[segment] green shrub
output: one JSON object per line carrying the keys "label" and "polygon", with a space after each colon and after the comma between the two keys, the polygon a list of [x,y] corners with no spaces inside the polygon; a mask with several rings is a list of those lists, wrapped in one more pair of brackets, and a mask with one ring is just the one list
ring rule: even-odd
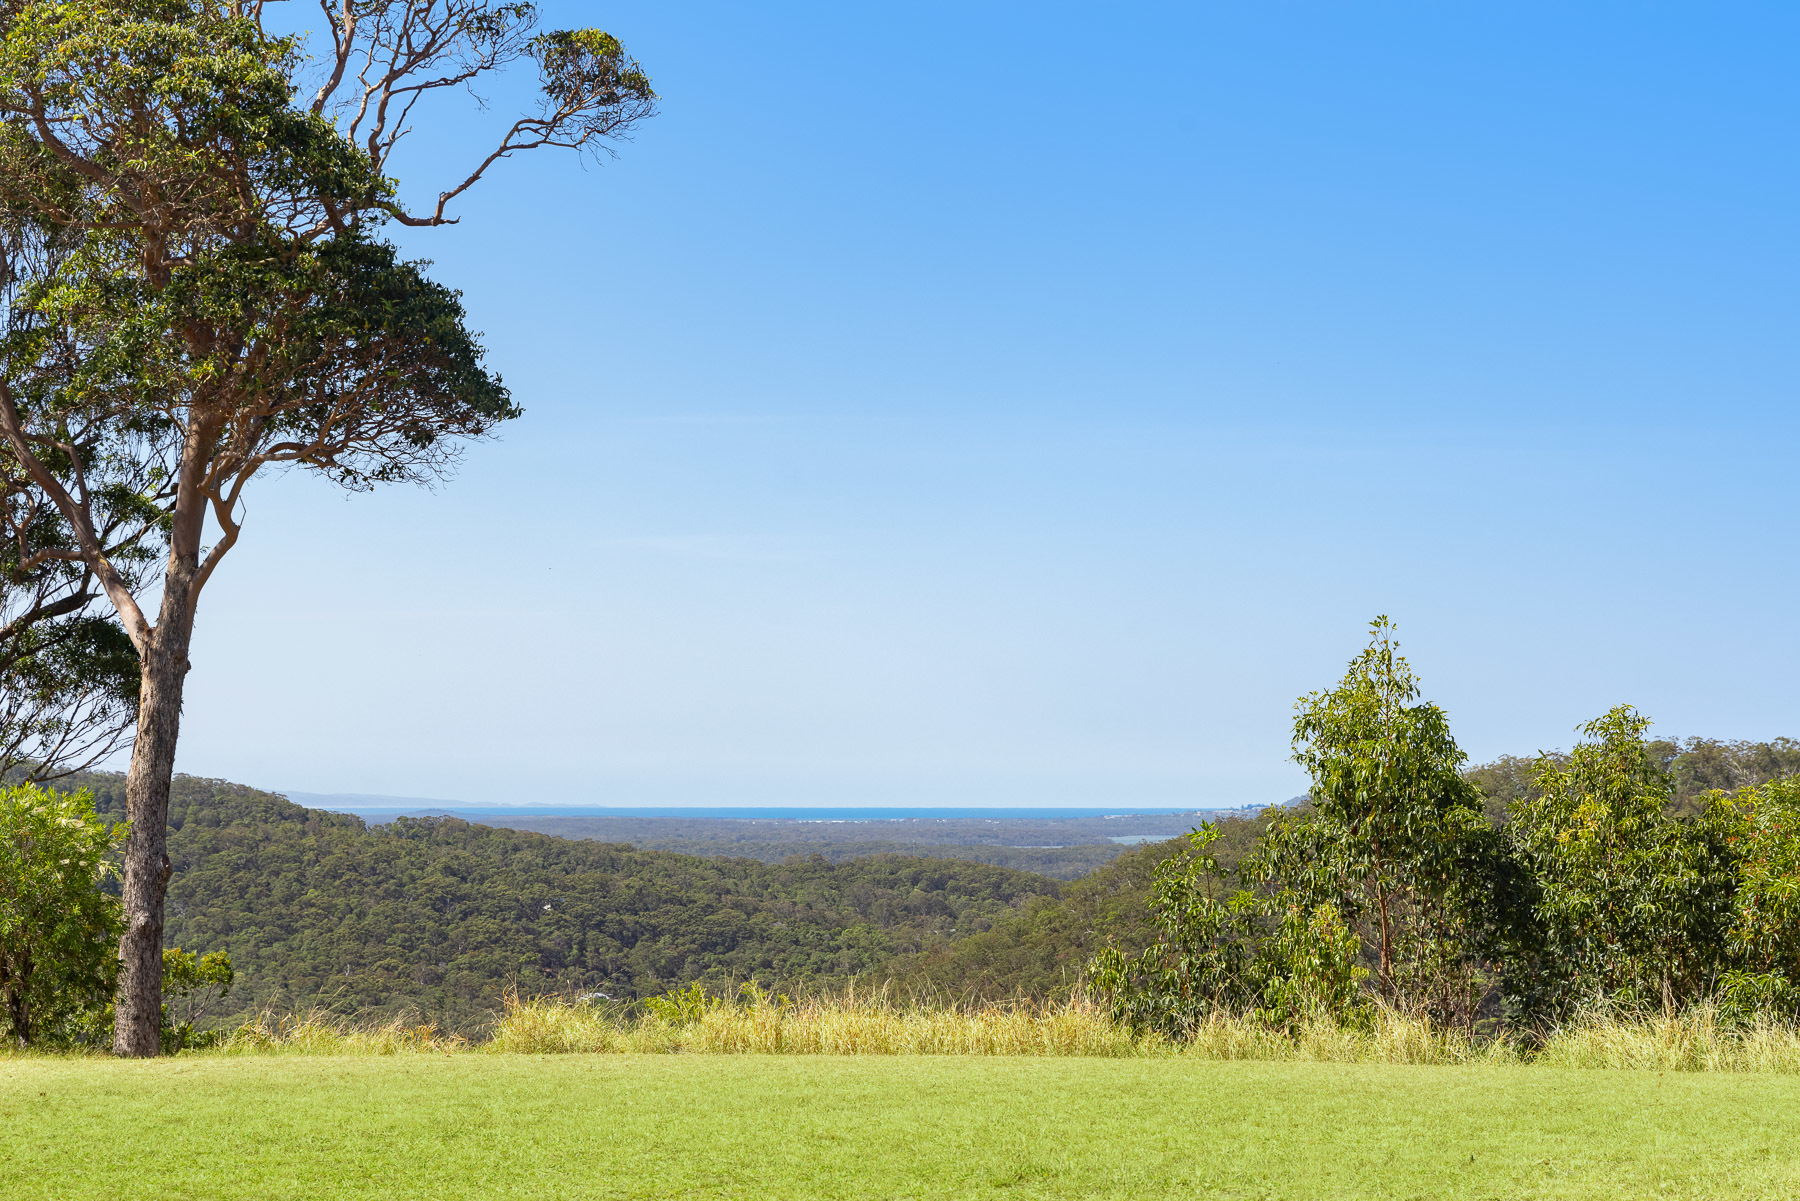
{"label": "green shrub", "polygon": [[120,903],[100,887],[116,870],[109,855],[127,831],[124,823],[109,827],[96,816],[89,793],[62,794],[30,784],[0,790],[0,987],[7,1035],[19,1046],[92,1042],[104,1036],[94,1021],[112,993],[118,970],[117,945],[122,927]]}
{"label": "green shrub", "polygon": [[164,949],[161,1018],[161,1043],[165,1055],[185,1049],[218,1045],[226,1035],[224,1031],[196,1031],[196,1024],[203,1021],[211,1008],[228,994],[235,977],[228,953],[215,951],[200,956],[177,947]]}
{"label": "green shrub", "polygon": [[1089,967],[1094,990],[1108,999],[1113,1018],[1136,1031],[1154,1031],[1176,1038],[1188,1038],[1201,1023],[1221,1012],[1236,1013],[1251,1005],[1257,992],[1256,974],[1249,970],[1249,959],[1256,954],[1257,922],[1265,907],[1250,891],[1226,889],[1217,858],[1208,850],[1221,834],[1216,822],[1204,822],[1188,837],[1189,845],[1157,866],[1152,879],[1151,912],[1157,939],[1138,955],[1128,956],[1115,946],[1104,947]]}

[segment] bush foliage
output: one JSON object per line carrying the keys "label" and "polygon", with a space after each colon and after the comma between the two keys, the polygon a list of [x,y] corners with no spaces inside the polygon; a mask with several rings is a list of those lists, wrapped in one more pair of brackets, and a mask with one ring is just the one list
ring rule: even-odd
{"label": "bush foliage", "polygon": [[100,887],[117,870],[110,855],[125,833],[123,824],[110,826],[97,817],[89,793],[63,794],[27,783],[0,791],[0,986],[7,1036],[21,1048],[33,1043],[79,1040],[95,1010],[108,1003],[117,974],[117,942],[121,929],[119,902]]}
{"label": "bush foliage", "polygon": [[1209,849],[1221,832],[1208,824],[1154,873],[1150,906],[1157,935],[1137,953],[1110,946],[1092,960],[1093,984],[1132,1028],[1185,1038],[1222,1013],[1291,1029],[1324,1019],[1356,1028],[1379,1006],[1449,1028],[1506,1028],[1537,1037],[1588,1012],[1707,1011],[1727,1024],[1793,1018],[1800,1006],[1800,779],[1792,775],[1684,798],[1666,752],[1646,737],[1649,721],[1624,705],[1587,724],[1573,753],[1540,756],[1522,786],[1516,769],[1505,773],[1514,793],[1498,811],[1485,803],[1440,707],[1418,699],[1419,684],[1379,618],[1369,645],[1335,688],[1300,699],[1294,727],[1295,757],[1313,779],[1307,806],[1271,815],[1258,847],[1237,866],[1235,887]]}

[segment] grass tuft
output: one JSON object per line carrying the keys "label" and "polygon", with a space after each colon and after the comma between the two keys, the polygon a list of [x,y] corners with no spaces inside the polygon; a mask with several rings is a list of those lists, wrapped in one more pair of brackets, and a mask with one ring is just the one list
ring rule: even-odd
{"label": "grass tuft", "polygon": [[440,1031],[435,1025],[398,1018],[386,1023],[355,1023],[316,1009],[304,1014],[276,1014],[268,1010],[228,1033],[216,1049],[218,1054],[383,1055],[410,1053],[454,1053],[470,1047],[467,1039]]}

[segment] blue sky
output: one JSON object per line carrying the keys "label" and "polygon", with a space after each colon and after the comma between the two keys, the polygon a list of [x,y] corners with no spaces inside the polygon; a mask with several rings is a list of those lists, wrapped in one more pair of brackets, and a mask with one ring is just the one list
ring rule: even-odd
{"label": "blue sky", "polygon": [[[250,527],[203,600],[179,766],[270,787],[544,804],[1231,805],[1291,797],[1304,783],[1286,757],[1293,698],[1336,679],[1376,613],[1390,614],[1424,682],[1476,759],[1569,744],[1574,725],[1626,700],[1671,734],[1800,736],[1796,433],[1800,81],[1790,63],[1800,12],[1789,5],[904,5],[551,4],[550,25],[598,24],[621,37],[656,78],[664,110],[610,163],[543,155],[510,162],[462,206],[462,225],[403,238],[455,287],[527,415],[440,489],[350,497],[299,474],[267,482],[249,498]],[[486,113],[447,111],[409,147],[402,178],[422,198],[484,148],[510,98]]]}

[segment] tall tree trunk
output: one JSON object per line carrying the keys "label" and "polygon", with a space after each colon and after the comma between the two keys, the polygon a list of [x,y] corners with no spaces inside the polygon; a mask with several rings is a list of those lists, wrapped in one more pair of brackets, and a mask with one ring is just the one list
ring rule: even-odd
{"label": "tall tree trunk", "polygon": [[158,621],[150,635],[148,652],[142,654],[138,723],[127,779],[126,798],[130,829],[124,857],[123,904],[126,927],[120,942],[121,973],[115,1013],[114,1053],[121,1056],[147,1057],[159,1054],[162,983],[162,945],[165,894],[172,866],[167,853],[167,818],[191,636],[189,601],[195,566],[193,559],[178,552],[171,554]]}

